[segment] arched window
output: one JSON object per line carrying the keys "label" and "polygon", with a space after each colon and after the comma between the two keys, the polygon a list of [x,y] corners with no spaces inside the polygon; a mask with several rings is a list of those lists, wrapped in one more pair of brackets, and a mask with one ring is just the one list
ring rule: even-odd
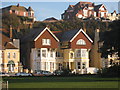
{"label": "arched window", "polygon": [[78,45],[86,45],[86,43],[83,39],[79,39],[76,43]]}

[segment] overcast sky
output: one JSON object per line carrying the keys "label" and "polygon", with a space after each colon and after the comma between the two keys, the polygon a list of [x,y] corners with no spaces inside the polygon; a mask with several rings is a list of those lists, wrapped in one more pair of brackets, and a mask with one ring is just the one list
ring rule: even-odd
{"label": "overcast sky", "polygon": [[[64,2],[61,0],[56,1],[54,0],[50,0],[46,1],[48,0],[42,0],[40,3],[40,0],[38,1],[39,0],[34,0],[34,3],[33,0],[29,0],[29,2],[26,1],[28,0],[18,0],[20,1],[16,0],[15,1],[17,2],[14,2],[14,0],[10,1],[12,0],[4,0],[6,1],[2,2],[2,5],[0,5],[1,6],[0,8],[3,7],[5,7],[11,5],[17,5],[19,2],[20,6],[25,6],[27,9],[30,5],[32,7],[35,12],[35,16],[37,20],[43,20],[49,17],[54,17],[58,19],[61,19],[61,15],[64,11],[65,10],[67,9],[69,5],[75,5],[77,2],[82,1],[86,1],[93,2],[97,5],[98,4],[104,4],[108,10],[109,13],[113,12],[115,9],[118,13],[118,7],[119,9],[118,2],[120,0],[109,0],[109,2],[106,0],[74,0],[76,2],[73,2],[73,0],[71,1],[72,0],[66,0],[66,1],[64,0]],[[106,2],[103,2],[104,1]],[[115,2],[112,2],[113,1]]]}

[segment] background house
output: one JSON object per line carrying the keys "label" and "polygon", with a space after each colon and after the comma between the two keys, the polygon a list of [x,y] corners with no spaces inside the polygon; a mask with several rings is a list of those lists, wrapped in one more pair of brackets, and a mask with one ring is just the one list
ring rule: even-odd
{"label": "background house", "polygon": [[66,10],[65,11],[61,16],[62,16],[62,19],[71,19],[76,17],[79,18],[84,18],[82,19],[86,18],[91,17],[91,16],[99,18],[103,17],[106,18],[108,12],[106,8],[103,4],[97,5],[93,4],[95,3],[89,2],[83,2],[81,1],[76,4],[74,5],[69,5],[68,9]]}

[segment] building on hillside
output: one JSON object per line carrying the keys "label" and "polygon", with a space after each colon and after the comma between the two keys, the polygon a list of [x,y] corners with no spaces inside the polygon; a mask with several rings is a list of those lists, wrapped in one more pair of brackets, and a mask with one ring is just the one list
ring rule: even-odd
{"label": "building on hillside", "polygon": [[120,17],[119,18],[120,15],[116,13],[115,9],[113,13],[109,13],[107,16],[107,18],[111,20],[111,21],[118,20]]}
{"label": "building on hillside", "polygon": [[93,4],[95,3],[89,2],[83,2],[81,1],[76,4],[74,5],[69,5],[69,6],[61,16],[62,16],[62,19],[71,19],[76,17],[79,18],[83,18],[81,19],[87,18],[92,16],[93,17],[100,18],[104,17],[105,19],[107,16],[107,12],[108,14],[107,7],[106,9],[105,5],[102,4],[98,5]]}
{"label": "building on hillside", "polygon": [[0,10],[2,10],[2,14],[7,13],[11,14],[15,14],[20,17],[22,18],[23,22],[23,24],[27,24],[30,25],[31,28],[33,23],[34,23],[35,19],[34,14],[34,10],[30,7],[27,8],[23,6],[20,6],[19,4],[17,5],[13,5],[5,7]]}
{"label": "building on hillside", "polygon": [[48,18],[43,21],[44,22],[58,22],[58,20],[56,18],[52,17],[50,18]]}
{"label": "building on hillside", "polygon": [[3,38],[1,40],[2,42],[0,44],[0,58],[1,56],[0,60],[1,58],[0,63],[0,68],[1,68],[0,72],[13,73],[21,72],[22,70],[22,66],[20,66],[20,53],[19,44],[19,40],[17,39],[11,39],[2,33],[0,33],[0,37]]}
{"label": "building on hillside", "polygon": [[106,57],[108,58],[104,58],[104,57],[100,60],[102,60],[102,68],[106,68],[116,65],[120,65],[120,60],[118,59],[120,59],[118,55],[118,52],[114,52],[116,53],[110,54]]}
{"label": "building on hillside", "polygon": [[31,30],[29,34],[25,36],[22,40],[22,44],[21,46],[22,52],[20,53],[24,53],[22,57],[24,57],[23,61],[25,66],[29,69],[33,70],[34,73],[37,70],[44,70],[52,72],[56,70],[60,70],[64,68],[67,68],[77,73],[82,73],[80,74],[86,73],[85,68],[89,67],[89,52],[91,48],[92,42],[93,42],[90,38],[82,29],[78,30],[73,30],[67,31],[63,33],[62,32],[53,34],[50,30],[50,29],[46,27],[47,28],[41,29],[37,29]]}

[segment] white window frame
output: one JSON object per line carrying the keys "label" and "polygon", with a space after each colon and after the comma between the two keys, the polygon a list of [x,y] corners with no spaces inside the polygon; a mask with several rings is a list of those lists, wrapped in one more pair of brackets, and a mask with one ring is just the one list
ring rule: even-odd
{"label": "white window frame", "polygon": [[76,45],[86,45],[86,44],[85,40],[81,39],[79,39],[76,43]]}
{"label": "white window frame", "polygon": [[[47,51],[46,50],[42,50],[42,57],[46,58],[47,56]],[[44,51],[46,52],[43,52]]]}
{"label": "white window frame", "polygon": [[80,57],[81,55],[81,50],[79,50],[81,49],[77,50],[76,55],[76,57]]}
{"label": "white window frame", "polygon": [[78,69],[81,69],[81,62],[77,62],[77,65]]}
{"label": "white window frame", "polygon": [[7,58],[10,58],[10,52],[7,53]]}
{"label": "white window frame", "polygon": [[51,40],[49,39],[42,39],[42,45],[51,45]]}
{"label": "white window frame", "polygon": [[41,56],[41,52],[39,48],[37,51],[37,57],[40,57]]}
{"label": "white window frame", "polygon": [[85,49],[81,49],[81,57],[86,57],[87,50]]}
{"label": "white window frame", "polygon": [[14,51],[13,56],[13,58],[16,58],[16,53]]}

